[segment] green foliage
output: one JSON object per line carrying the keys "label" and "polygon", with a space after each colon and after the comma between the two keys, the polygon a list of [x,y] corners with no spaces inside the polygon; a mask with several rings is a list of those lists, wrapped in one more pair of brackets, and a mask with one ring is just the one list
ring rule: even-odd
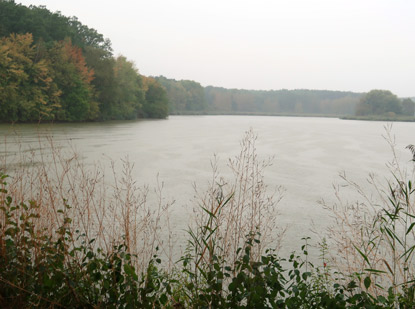
{"label": "green foliage", "polygon": [[168,79],[162,76],[155,78],[166,90],[168,99],[168,104],[170,113],[182,113],[186,111],[199,111],[197,112],[205,111],[207,108],[205,97],[204,88],[198,83],[193,81],[185,80],[177,81],[173,79]]}
{"label": "green foliage", "polygon": [[142,78],[139,74],[133,63],[129,61],[123,56],[119,56],[115,62],[115,82],[117,86],[116,93],[115,104],[113,104],[111,114],[114,119],[135,119],[142,108],[144,101],[144,90]]}
{"label": "green foliage", "polygon": [[412,116],[412,117],[415,116],[415,103],[409,98],[407,98],[403,100],[401,104],[402,104],[402,113],[403,115]]}
{"label": "green foliage", "polygon": [[341,117],[341,119],[352,120],[373,121],[396,122],[394,121],[405,122],[415,122],[415,117],[411,116],[396,115],[393,113],[390,115],[377,115],[357,116],[347,116]]}
{"label": "green foliage", "polygon": [[[233,197],[219,197],[215,212],[202,208],[207,215],[206,223],[195,230],[189,230],[189,243],[185,254],[179,261],[181,265],[171,273],[163,273],[161,261],[155,254],[142,274],[138,274],[134,265],[135,255],[130,254],[126,244],[116,242],[110,251],[94,246],[95,240],[88,240],[84,234],[70,232],[72,221],[68,214],[70,208],[64,201],[59,213],[60,226],[52,232],[38,224],[42,214],[38,211],[39,207],[35,202],[16,203],[7,189],[7,176],[0,174],[0,180],[0,301],[0,307],[60,307],[162,308],[413,308],[415,304],[413,277],[404,275],[404,282],[394,281],[393,286],[381,286],[382,281],[376,280],[384,271],[373,269],[365,251],[356,247],[368,267],[362,273],[344,274],[336,272],[326,259],[328,247],[324,240],[321,245],[320,267],[308,262],[309,238],[303,238],[302,255],[292,254],[286,259],[280,258],[274,250],[268,249],[256,259],[253,254],[254,248],[260,246],[259,233],[247,234],[244,246],[237,249],[235,262],[230,263],[223,258],[222,250],[215,241],[218,215]],[[407,205],[415,191],[410,181],[406,184],[397,179],[398,188],[391,184],[389,198],[392,211],[385,210],[378,218],[385,241],[391,248],[406,246],[403,254],[397,257],[399,262],[407,265],[412,260],[415,245],[408,238],[415,225],[407,210]],[[385,293],[376,293],[374,288],[381,288]],[[408,272],[409,268],[403,267],[404,272]],[[405,230],[401,230],[400,226],[405,226]]]}
{"label": "green foliage", "polygon": [[243,114],[247,113],[270,114],[278,114],[311,115],[315,114],[322,115],[350,115],[354,113],[355,108],[361,94],[349,92],[310,90],[282,90],[260,91],[249,90],[229,89],[209,86],[205,88],[205,95],[208,107],[207,111],[217,112]]}
{"label": "green foliage", "polygon": [[61,41],[68,38],[77,46],[84,48],[88,46],[100,49],[111,54],[111,45],[110,40],[106,39],[94,29],[89,28],[78,21],[77,17],[68,17],[64,16],[59,12],[50,12],[45,6],[31,6],[27,7],[23,5],[14,3],[15,1],[3,1],[0,1],[0,37],[8,36],[12,33],[17,34],[21,34],[32,33],[35,43],[42,41],[49,45],[56,41]]}
{"label": "green foliage", "polygon": [[110,42],[95,30],[84,25],[74,17],[68,18],[58,13],[52,13],[44,7],[31,6],[27,7],[17,4],[13,1],[0,1],[0,94],[0,122],[77,121],[119,119],[134,119],[138,117],[165,118],[168,112],[166,93],[156,81],[144,85],[143,78],[131,62],[121,56],[116,59],[112,57]]}
{"label": "green foliage", "polygon": [[[217,215],[227,204],[229,200],[220,199],[217,210],[213,213],[203,208],[208,215],[206,225],[199,227],[199,231],[189,230],[190,239],[188,244],[187,253],[181,260],[182,264],[182,274],[177,280],[171,281],[173,289],[172,295],[175,306],[187,308],[393,308],[398,295],[391,293],[389,298],[373,295],[369,291],[372,284],[369,276],[357,275],[353,274],[346,276],[339,273],[333,273],[325,258],[327,247],[326,243],[322,243],[322,267],[316,267],[308,261],[308,242],[309,238],[305,238],[306,243],[302,246],[303,256],[291,254],[288,260],[279,257],[273,250],[269,249],[256,260],[252,254],[254,247],[260,245],[258,234],[247,235],[244,247],[237,249],[237,259],[233,265],[229,265],[223,258],[221,250],[214,241],[217,228],[216,223]],[[365,291],[360,288],[355,280],[364,280]]]}
{"label": "green foliage", "polygon": [[70,207],[66,205],[58,211],[61,215],[61,226],[51,234],[46,229],[39,229],[36,223],[40,215],[37,210],[39,206],[32,202],[16,204],[7,192],[5,178],[2,174],[0,186],[0,218],[2,218],[0,226],[0,262],[2,266],[0,270],[0,307],[50,307],[54,306],[75,307],[145,308],[160,307],[166,299],[166,277],[156,268],[160,261],[156,255],[150,262],[145,273],[138,276],[134,267],[134,256],[130,254],[124,244],[113,245],[112,251],[108,252],[93,247],[94,240],[87,241],[84,234],[73,235],[70,231],[71,219],[64,214]]}
{"label": "green foliage", "polygon": [[50,63],[50,69],[52,72],[53,80],[60,92],[59,101],[61,107],[57,113],[56,120],[67,121],[82,121],[87,120],[89,115],[92,90],[90,83],[93,77],[93,72],[87,68],[85,61],[80,49],[72,44],[70,41],[63,41],[61,42],[55,42],[54,46],[49,51],[47,59]]}
{"label": "green foliage", "polygon": [[113,106],[115,104],[117,93],[117,84],[115,78],[115,59],[106,52],[100,49],[92,47],[86,47],[84,50],[85,59],[88,66],[94,69],[94,78],[91,82],[94,95],[93,100],[98,102],[99,106],[98,116],[92,118],[94,119],[108,120],[112,118]]}
{"label": "green foliage", "polygon": [[217,113],[234,114],[268,114],[325,115],[352,115],[359,100],[360,94],[349,92],[331,91],[299,90],[258,91],[250,90],[228,89],[209,86],[204,88],[197,82],[186,80],[179,81],[160,76],[156,78],[166,90],[169,103],[169,110],[171,114]]}
{"label": "green foliage", "polygon": [[6,38],[2,38],[0,42],[0,121],[37,121],[43,118],[48,118],[50,113],[56,106],[56,94],[47,62],[43,59],[39,59],[36,51],[32,43],[32,37],[29,33],[25,35],[12,35]]}
{"label": "green foliage", "polygon": [[168,101],[165,89],[153,78],[146,78],[145,81],[146,88],[145,95],[145,99],[142,110],[142,116],[149,118],[166,118],[168,115]]}
{"label": "green foliage", "polygon": [[356,115],[360,116],[371,115],[385,115],[389,113],[390,115],[395,114],[395,115],[402,114],[402,109],[401,104],[397,96],[391,92],[387,90],[372,90],[360,99],[359,103],[356,108]]}

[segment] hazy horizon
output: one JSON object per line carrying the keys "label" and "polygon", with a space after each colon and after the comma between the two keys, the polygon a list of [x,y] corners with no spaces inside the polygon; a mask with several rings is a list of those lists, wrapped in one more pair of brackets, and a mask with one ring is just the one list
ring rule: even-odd
{"label": "hazy horizon", "polygon": [[172,2],[166,0],[142,1],[121,0],[116,3],[93,0],[82,2],[78,0],[67,2],[49,0],[15,1],[24,5],[45,5],[50,11],[58,11],[67,16],[76,16],[83,24],[95,29],[111,40],[115,55],[122,54],[135,63],[141,74],[153,76],[164,76],[168,78],[193,80],[203,85],[235,89],[259,90],[304,89],[367,92],[373,89],[390,90],[400,97],[415,97],[413,86],[415,41],[413,37],[415,26],[415,2],[401,0],[393,1],[359,1],[321,0],[267,1],[200,1],[180,0]]}

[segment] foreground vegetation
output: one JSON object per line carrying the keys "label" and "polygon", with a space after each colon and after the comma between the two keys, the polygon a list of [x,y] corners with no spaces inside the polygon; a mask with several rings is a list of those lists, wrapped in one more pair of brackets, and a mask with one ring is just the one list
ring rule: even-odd
{"label": "foreground vegetation", "polygon": [[276,207],[281,196],[279,190],[269,196],[262,174],[271,161],[259,161],[255,149],[256,137],[250,130],[241,143],[241,153],[228,163],[233,175],[230,179],[223,179],[213,162],[213,177],[207,190],[196,189],[194,216],[188,231],[186,250],[176,257],[168,250],[173,248],[171,231],[165,231],[169,226],[170,203],[163,200],[160,185],[156,190],[156,205],[148,205],[149,189],[135,188],[131,173],[132,165],[126,160],[121,178],[114,174],[114,185],[108,189],[101,168],[88,169],[73,155],[63,154],[50,140],[40,144],[41,153],[25,152],[18,155],[16,165],[7,157],[1,165],[11,176],[1,175],[0,196],[0,307],[47,307],[252,308],[414,308],[415,298],[413,254],[415,250],[415,214],[413,174],[407,174],[395,159],[391,164],[392,179],[383,187],[371,176],[374,191],[368,192],[343,176],[346,185],[362,197],[358,202],[350,204],[339,198],[339,205],[324,205],[336,220],[329,232],[329,242],[322,236],[319,246],[320,256],[312,263],[309,256],[311,239],[306,237],[299,241],[299,253],[280,257],[278,241],[285,230],[279,228]]}

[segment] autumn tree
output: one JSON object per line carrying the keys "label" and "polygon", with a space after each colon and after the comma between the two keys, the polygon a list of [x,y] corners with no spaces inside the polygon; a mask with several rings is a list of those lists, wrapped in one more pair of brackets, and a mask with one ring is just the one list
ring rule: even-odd
{"label": "autumn tree", "polygon": [[57,115],[57,120],[66,121],[82,121],[95,118],[98,112],[98,106],[93,105],[92,94],[92,89],[90,84],[93,79],[93,71],[86,66],[85,60],[79,47],[73,45],[69,39],[61,42],[56,42],[50,50],[48,59],[52,73],[54,82],[61,91],[60,102],[61,108]]}
{"label": "autumn tree", "polygon": [[60,92],[53,84],[49,68],[46,61],[37,57],[37,52],[36,48],[33,44],[33,39],[31,34],[13,35],[1,39],[0,44],[0,119],[3,121],[32,121],[49,120],[53,119],[53,111],[59,108],[58,99]]}
{"label": "autumn tree", "polygon": [[43,6],[24,6],[11,0],[0,0],[0,121],[75,121],[121,119],[133,119],[137,117],[166,117],[168,112],[165,90],[157,81],[150,79],[145,83],[132,62],[121,56],[115,59],[112,55],[111,42],[95,30],[84,25],[75,17],[67,17],[58,12],[52,13]]}

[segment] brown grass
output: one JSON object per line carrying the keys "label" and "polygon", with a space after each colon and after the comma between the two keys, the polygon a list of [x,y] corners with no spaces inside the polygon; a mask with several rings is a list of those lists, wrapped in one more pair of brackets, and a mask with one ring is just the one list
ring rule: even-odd
{"label": "brown grass", "polygon": [[[257,136],[252,129],[246,132],[240,144],[241,148],[239,154],[233,158],[229,159],[228,166],[231,172],[229,179],[221,176],[218,170],[218,162],[216,156],[211,164],[213,172],[212,177],[207,190],[200,191],[195,185],[196,196],[194,212],[194,227],[200,227],[205,226],[210,217],[202,207],[215,215],[215,221],[211,228],[217,228],[212,241],[220,252],[216,252],[231,264],[235,261],[237,249],[244,247],[248,236],[260,240],[259,245],[254,247],[253,254],[257,258],[271,245],[275,248],[279,248],[280,242],[285,231],[285,227],[279,226],[277,221],[278,211],[277,207],[284,191],[282,187],[271,189],[267,187],[264,177],[264,170],[272,164],[272,158],[264,160],[259,160],[256,149]],[[210,261],[207,255],[205,263]]]}
{"label": "brown grass", "polygon": [[[70,217],[72,221],[66,224],[74,235],[85,235],[87,241],[93,241],[94,248],[102,248],[110,252],[115,244],[124,241],[128,248],[129,253],[138,255],[135,262],[138,273],[144,270],[149,261],[156,253],[162,257],[168,270],[174,268],[174,259],[181,255],[174,243],[169,218],[173,210],[173,203],[163,199],[163,183],[157,178],[157,184],[155,188],[137,186],[133,176],[134,164],[127,158],[119,162],[112,161],[89,164],[71,147],[63,147],[55,142],[52,135],[39,133],[38,140],[28,148],[19,135],[10,134],[3,141],[5,155],[1,157],[0,165],[3,171],[10,176],[7,180],[9,192],[16,202],[34,201],[38,206],[37,211],[36,228],[39,233],[45,233],[55,238],[60,236],[53,233],[63,224],[63,217]],[[212,162],[213,175],[208,189],[201,192],[195,187],[196,193],[194,222],[190,225],[201,227],[206,223],[206,213],[200,210],[199,204],[217,215],[216,222],[218,229],[215,238],[222,255],[231,263],[235,258],[236,249],[244,246],[247,235],[253,235],[262,241],[253,253],[258,257],[268,245],[278,246],[285,228],[277,225],[277,205],[282,196],[282,187],[271,190],[265,185],[264,170],[272,163],[271,159],[259,161],[255,145],[257,137],[251,129],[243,137],[239,154],[228,162],[232,177],[226,180],[219,175],[216,157]],[[219,201],[232,196],[224,207],[219,207]]]}
{"label": "brown grass", "polygon": [[[411,262],[413,258],[411,253],[409,261],[405,261],[404,253],[415,244],[415,234],[413,229],[409,231],[411,224],[415,222],[415,194],[405,194],[406,186],[410,180],[413,185],[415,178],[414,164],[409,161],[402,163],[397,154],[395,137],[391,134],[391,127],[387,126],[385,138],[391,149],[392,159],[387,165],[390,172],[389,180],[381,179],[373,174],[368,175],[367,184],[360,184],[353,181],[344,172],[340,176],[342,181],[341,185],[334,186],[335,194],[337,200],[336,204],[328,205],[323,202],[323,207],[328,210],[334,220],[334,224],[328,229],[329,238],[332,245],[331,260],[335,267],[345,274],[371,273],[372,282],[385,286],[392,286],[396,291],[402,291],[406,283],[415,278],[415,265]],[[388,292],[377,287],[373,283],[372,288],[376,294],[385,294]],[[391,220],[385,212],[393,213],[398,209],[400,210],[395,220]],[[394,238],[388,233],[387,228],[394,232]],[[368,271],[368,269],[373,269],[383,272],[381,273]],[[356,196],[356,201],[350,201],[350,196]]]}
{"label": "brown grass", "polygon": [[[5,143],[17,150],[14,155],[2,155],[0,163],[3,171],[10,176],[7,180],[8,184],[7,189],[16,202],[33,201],[38,205],[37,211],[36,228],[40,233],[46,230],[48,235],[58,236],[53,234],[62,223],[63,217],[58,212],[64,212],[65,216],[71,218],[70,229],[74,235],[84,234],[87,241],[95,240],[94,246],[102,248],[110,252],[115,244],[124,241],[130,253],[137,254],[136,265],[139,272],[144,269],[158,248],[171,266],[171,242],[170,231],[164,228],[169,226],[169,214],[172,204],[163,200],[162,195],[162,183],[152,190],[147,187],[138,187],[132,176],[134,165],[127,159],[117,163],[111,161],[110,168],[104,166],[105,162],[88,166],[73,149],[65,150],[54,142],[53,138],[49,136],[45,138],[39,136],[35,149],[24,149],[23,144],[19,140],[19,136],[9,136]],[[122,164],[121,174],[116,172],[116,164]],[[164,231],[162,240],[159,232]],[[20,216],[17,211],[16,217]]]}

